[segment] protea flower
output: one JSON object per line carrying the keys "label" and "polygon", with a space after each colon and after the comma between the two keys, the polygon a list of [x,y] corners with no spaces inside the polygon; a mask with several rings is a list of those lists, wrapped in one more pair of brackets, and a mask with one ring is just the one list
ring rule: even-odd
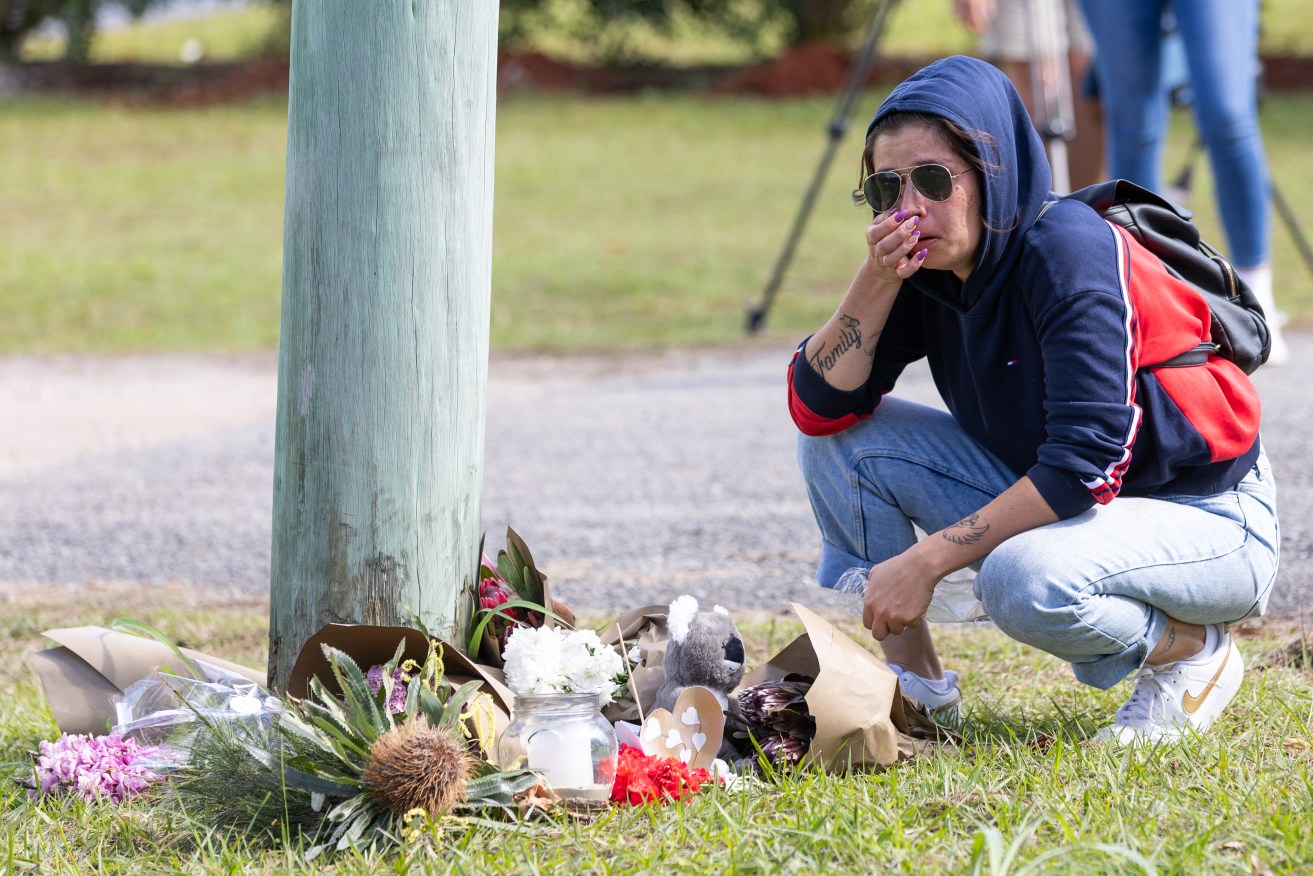
{"label": "protea flower", "polygon": [[797,763],[806,754],[816,733],[816,723],[807,706],[805,695],[814,681],[810,676],[790,674],[781,679],[764,682],[741,691],[738,696],[738,712],[741,728],[770,760]]}

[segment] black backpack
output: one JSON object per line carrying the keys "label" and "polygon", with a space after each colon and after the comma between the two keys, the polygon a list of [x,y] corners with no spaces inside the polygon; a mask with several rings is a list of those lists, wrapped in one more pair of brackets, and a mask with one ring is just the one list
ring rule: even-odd
{"label": "black backpack", "polygon": [[[1211,341],[1162,362],[1140,367],[1155,368],[1201,365],[1214,353],[1232,361],[1247,374],[1252,374],[1269,357],[1271,340],[1263,311],[1255,296],[1228,261],[1201,238],[1190,211],[1127,180],[1111,180],[1081,189],[1064,197],[1088,204],[1108,221],[1129,231],[1141,245],[1158,257],[1170,273],[1204,292],[1211,312]],[[1047,202],[1040,216],[1055,202]]]}

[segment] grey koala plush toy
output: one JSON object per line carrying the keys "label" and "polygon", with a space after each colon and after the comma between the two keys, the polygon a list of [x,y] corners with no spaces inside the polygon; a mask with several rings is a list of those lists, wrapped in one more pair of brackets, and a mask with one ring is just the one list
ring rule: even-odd
{"label": "grey koala plush toy", "polygon": [[718,605],[710,612],[699,612],[697,600],[688,594],[677,598],[670,604],[667,620],[669,639],[662,664],[666,677],[655,698],[654,708],[672,709],[680,693],[687,687],[698,686],[709,688],[720,702],[722,709],[728,708],[728,695],[740,682],[744,673],[745,652],[742,640],[727,610]]}

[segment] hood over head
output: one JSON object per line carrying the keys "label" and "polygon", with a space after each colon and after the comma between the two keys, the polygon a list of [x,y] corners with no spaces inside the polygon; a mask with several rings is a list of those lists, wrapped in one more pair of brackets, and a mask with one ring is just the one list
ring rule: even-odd
{"label": "hood over head", "polygon": [[1043,144],[1016,90],[998,68],[978,59],[956,55],[928,65],[897,86],[880,106],[867,130],[867,138],[879,120],[894,112],[922,112],[946,118],[976,137],[983,165],[984,231],[976,265],[964,286],[950,271],[921,268],[906,283],[956,309],[970,311],[977,303],[995,297],[1020,255],[1024,232],[1031,227],[1050,191],[1051,175]]}

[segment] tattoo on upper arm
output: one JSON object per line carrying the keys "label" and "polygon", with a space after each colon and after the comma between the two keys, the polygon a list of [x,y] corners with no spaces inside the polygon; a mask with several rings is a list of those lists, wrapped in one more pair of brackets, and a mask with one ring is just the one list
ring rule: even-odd
{"label": "tattoo on upper arm", "polygon": [[841,314],[839,320],[842,327],[838,340],[829,350],[823,346],[817,349],[810,359],[811,364],[818,374],[823,374],[836,366],[840,358],[852,348],[865,352],[868,357],[874,357],[875,341],[879,336],[879,331],[870,340],[869,344],[864,347],[862,333],[859,320],[846,314]]}
{"label": "tattoo on upper arm", "polygon": [[944,538],[956,544],[965,546],[972,545],[980,541],[989,529],[989,524],[980,524],[977,513],[972,513],[946,529],[943,533]]}

